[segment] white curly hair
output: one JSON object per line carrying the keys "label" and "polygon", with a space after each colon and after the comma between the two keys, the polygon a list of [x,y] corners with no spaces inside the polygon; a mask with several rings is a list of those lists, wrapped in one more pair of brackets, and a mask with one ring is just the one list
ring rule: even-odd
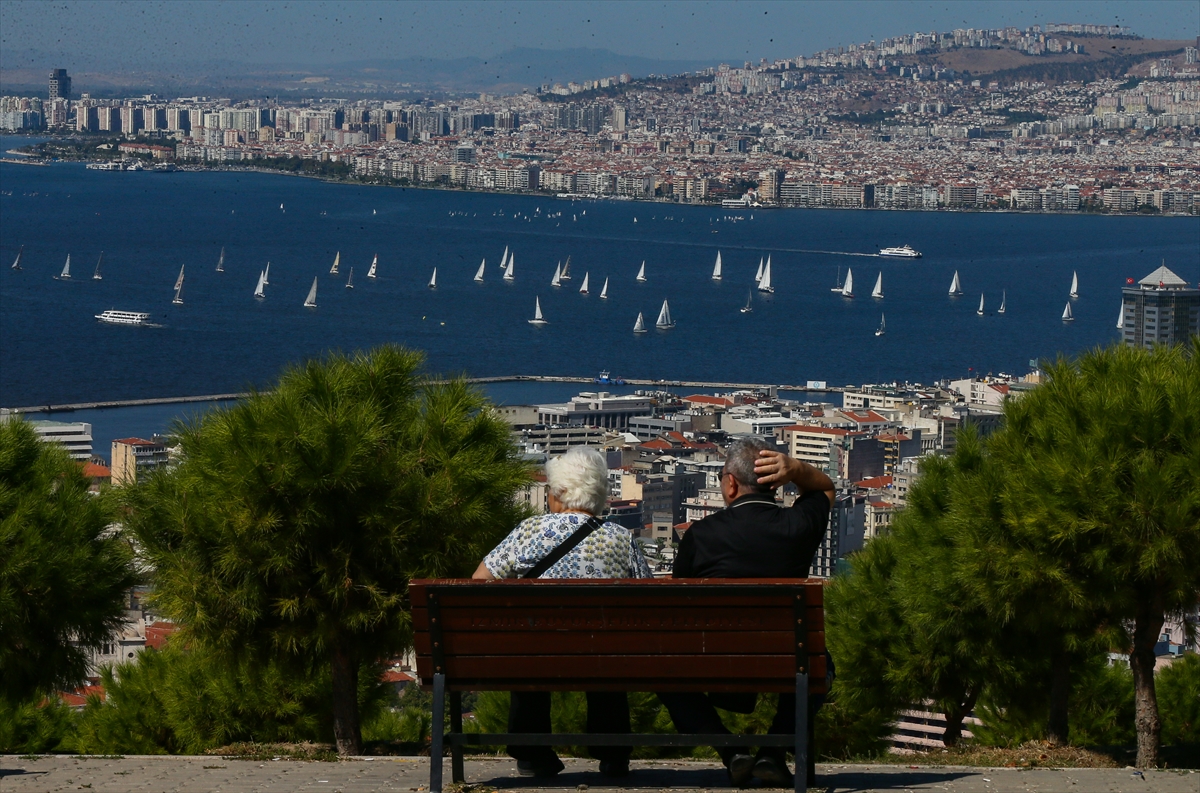
{"label": "white curly hair", "polygon": [[550,492],[568,509],[585,510],[599,516],[605,512],[608,489],[606,459],[596,449],[581,446],[571,448],[565,453],[547,462],[545,469]]}

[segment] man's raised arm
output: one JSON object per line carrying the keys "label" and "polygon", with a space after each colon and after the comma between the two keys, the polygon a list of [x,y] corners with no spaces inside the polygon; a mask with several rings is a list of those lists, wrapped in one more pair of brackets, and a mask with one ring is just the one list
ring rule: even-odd
{"label": "man's raised arm", "polygon": [[755,471],[759,484],[775,488],[791,482],[802,492],[821,491],[828,497],[831,508],[835,500],[834,484],[828,475],[808,463],[792,458],[778,451],[762,450],[755,462]]}

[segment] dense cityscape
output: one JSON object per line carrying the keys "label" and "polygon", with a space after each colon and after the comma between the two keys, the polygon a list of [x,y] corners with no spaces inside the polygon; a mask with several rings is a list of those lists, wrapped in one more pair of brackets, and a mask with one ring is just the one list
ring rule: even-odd
{"label": "dense cityscape", "polygon": [[[374,101],[316,98],[295,104],[149,96],[121,99],[74,98],[66,69],[52,72],[47,99],[9,96],[0,100],[0,128],[49,130],[124,141],[86,147],[97,168],[143,167],[143,161],[212,167],[273,167],[390,184],[740,205],[1120,211],[1194,214],[1200,182],[1200,69],[1196,47],[1127,57],[1127,73],[1110,75],[1096,68],[1063,78],[1044,59],[1145,42],[1117,28],[1092,25],[1040,26],[908,35],[784,60],[714,67],[692,74],[635,79],[625,74],[509,95],[480,95],[448,101]],[[941,64],[953,55],[969,66],[980,53],[1022,65],[981,76]]]}

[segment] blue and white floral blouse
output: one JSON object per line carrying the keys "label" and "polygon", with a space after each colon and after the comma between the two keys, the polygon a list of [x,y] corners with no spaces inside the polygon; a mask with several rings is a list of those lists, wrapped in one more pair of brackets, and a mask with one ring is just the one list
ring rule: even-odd
{"label": "blue and white floral blouse", "polygon": [[[540,578],[651,578],[652,573],[641,551],[626,528],[610,522],[605,522],[545,572]],[[485,566],[497,578],[514,578],[522,576],[579,528],[590,517],[582,513],[566,512],[537,515],[522,522],[494,549],[484,559]]]}

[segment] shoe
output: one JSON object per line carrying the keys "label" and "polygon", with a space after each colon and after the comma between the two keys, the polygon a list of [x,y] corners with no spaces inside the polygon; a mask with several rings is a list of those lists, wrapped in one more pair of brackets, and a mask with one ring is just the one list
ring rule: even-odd
{"label": "shoe", "polygon": [[629,761],[627,760],[607,760],[599,762],[599,770],[602,775],[609,777],[626,777],[630,774]]}
{"label": "shoe", "polygon": [[731,784],[736,787],[743,788],[749,786],[754,775],[755,759],[747,754],[736,754],[731,757],[727,767],[729,772]]}
{"label": "shoe", "polygon": [[759,757],[753,766],[752,774],[765,786],[770,787],[790,788],[794,786],[794,779],[787,767],[786,763],[773,756],[765,755]]}
{"label": "shoe", "polygon": [[559,758],[554,757],[549,759],[540,761],[522,760],[517,760],[517,769],[520,776],[530,777],[547,778],[553,777],[566,768]]}

